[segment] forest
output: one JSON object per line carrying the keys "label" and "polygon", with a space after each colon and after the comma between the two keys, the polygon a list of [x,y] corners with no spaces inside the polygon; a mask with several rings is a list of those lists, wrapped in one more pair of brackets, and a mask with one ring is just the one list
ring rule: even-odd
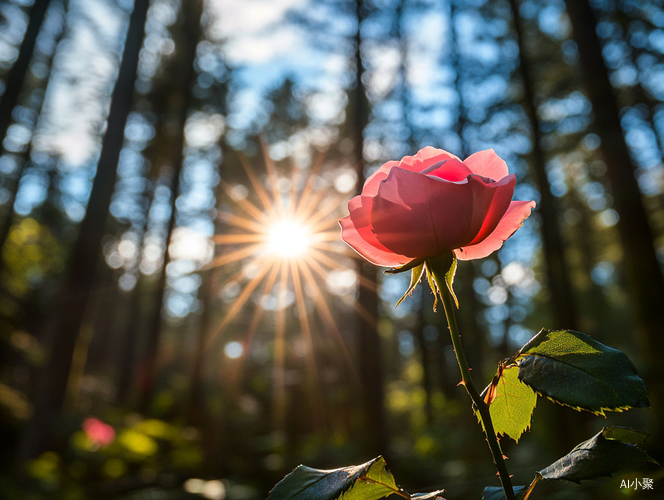
{"label": "forest", "polygon": [[[413,291],[410,273],[390,273],[364,260],[340,238],[339,220],[349,215],[348,203],[378,168],[432,146],[463,158],[491,148],[517,177],[514,200],[534,200],[537,206],[516,233],[487,258],[458,261],[452,294],[459,304],[456,316],[468,363],[479,391],[493,389],[517,351],[541,330],[579,332],[628,356],[637,381],[647,386],[646,402],[591,407],[562,401],[532,386],[538,396],[519,433],[500,436],[499,442],[514,485],[528,485],[536,474],[605,428],[626,427],[650,434],[626,445],[662,464],[664,455],[664,283],[664,5],[651,0],[0,0],[0,498],[10,500],[160,499],[279,500],[277,484],[300,464],[323,470],[360,465],[382,456],[400,487],[412,493],[433,491],[450,500],[506,498],[484,489],[501,485],[464,386],[443,307],[424,280]],[[664,469],[646,461],[637,467],[606,469],[577,484],[544,476],[530,499],[664,498]],[[305,496],[299,500],[333,500],[342,496]]]}

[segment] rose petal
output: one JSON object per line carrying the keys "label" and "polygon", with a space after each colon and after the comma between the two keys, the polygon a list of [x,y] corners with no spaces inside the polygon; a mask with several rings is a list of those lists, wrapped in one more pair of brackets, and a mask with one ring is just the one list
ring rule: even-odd
{"label": "rose petal", "polygon": [[463,163],[475,174],[495,180],[500,180],[509,174],[508,167],[505,161],[498,156],[492,148],[487,150],[479,151],[466,158]]}
{"label": "rose petal", "polygon": [[493,191],[493,198],[484,219],[481,229],[468,245],[473,245],[480,242],[490,235],[495,229],[510,206],[516,182],[516,176],[513,174],[503,178],[495,183],[495,189]]}
{"label": "rose petal", "polygon": [[395,161],[389,161],[377,169],[372,175],[368,177],[364,184],[362,191],[362,195],[369,196],[374,196],[377,194],[379,185],[382,181],[386,179],[389,172],[393,167],[399,166],[399,162]]}
{"label": "rose petal", "polygon": [[460,160],[457,156],[444,150],[428,146],[418,151],[414,156],[405,156],[399,163],[399,167],[405,170],[421,172],[428,167],[438,162],[445,160]]}
{"label": "rose petal", "polygon": [[362,191],[363,196],[376,196],[380,182],[386,179],[391,169],[397,166],[405,170],[416,172],[420,172],[426,168],[439,162],[452,159],[460,161],[458,157],[446,151],[428,146],[418,151],[417,155],[404,157],[401,161],[390,161],[384,164],[380,167],[365,181]]}
{"label": "rose petal", "polygon": [[494,216],[501,207],[493,208],[494,197],[499,205],[504,204],[503,213],[509,205],[509,198],[504,205],[505,194],[500,193],[496,199],[497,191],[505,190],[510,199],[514,188],[514,179],[510,177],[495,183],[487,183],[480,177],[472,175],[462,182],[452,182],[426,175],[406,171],[399,168],[393,168],[385,181],[381,183],[378,194],[374,197],[371,213],[371,225],[378,241],[389,250],[411,258],[431,256],[469,244],[483,228],[489,213],[493,230],[499,219]]}
{"label": "rose petal", "polygon": [[437,163],[430,167],[422,171],[422,173],[449,181],[456,182],[462,181],[469,175],[474,173],[458,159],[450,159]]}
{"label": "rose petal", "polygon": [[484,258],[492,253],[502,247],[503,243],[522,226],[523,222],[528,218],[532,210],[536,205],[535,201],[513,201],[493,232],[482,241],[477,244],[470,246],[466,246],[454,251],[456,256],[459,260],[470,260]]}
{"label": "rose petal", "polygon": [[[364,258],[375,265],[383,267],[395,267],[400,266],[413,259],[397,254],[386,249],[376,238],[370,227],[370,207],[367,211],[362,205],[368,200],[363,200],[364,197],[356,196],[349,202],[348,207],[350,215],[340,220],[339,223],[341,227],[341,238],[348,244],[359,254]],[[371,198],[367,199],[371,202]]]}
{"label": "rose petal", "polygon": [[438,158],[442,156],[453,159],[459,159],[456,155],[441,149],[435,148],[431,146],[426,146],[418,151],[415,155],[411,156],[405,156],[402,160],[402,162],[420,161],[425,162],[433,158]]}

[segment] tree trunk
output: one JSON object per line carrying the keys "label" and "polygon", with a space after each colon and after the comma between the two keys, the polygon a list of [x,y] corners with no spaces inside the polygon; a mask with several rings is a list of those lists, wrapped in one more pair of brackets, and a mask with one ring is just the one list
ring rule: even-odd
{"label": "tree trunk", "polygon": [[35,0],[30,12],[28,25],[20,48],[18,57],[9,72],[5,81],[5,90],[0,99],[0,150],[3,142],[12,119],[12,112],[16,105],[18,100],[34,49],[50,0]]}
{"label": "tree trunk", "polygon": [[196,75],[194,64],[201,31],[201,19],[203,12],[202,0],[190,0],[182,4],[183,23],[181,29],[182,50],[179,61],[179,68],[171,87],[172,91],[170,101],[173,106],[176,123],[176,127],[166,127],[176,133],[167,139],[172,142],[174,155],[171,188],[171,214],[168,222],[163,266],[158,279],[153,312],[148,331],[147,346],[140,368],[139,389],[139,409],[144,412],[148,409],[156,386],[158,349],[162,328],[162,310],[164,295],[167,284],[167,267],[170,261],[169,248],[176,219],[176,202],[179,193],[180,179],[184,158],[184,130],[191,101],[191,89]]}
{"label": "tree trunk", "polygon": [[[32,145],[32,140],[23,156],[22,162],[15,177],[15,181],[9,190],[9,199],[5,202],[6,208],[3,223],[0,227],[0,251],[4,246],[10,231],[14,217],[14,204],[24,173],[31,161]],[[2,145],[9,125],[11,121],[11,113],[16,104],[19,92],[11,92],[17,94],[11,98],[7,96],[10,91],[9,85],[12,80],[11,71],[7,81],[8,86],[0,101],[0,153],[5,150]],[[33,17],[40,15],[39,23],[43,22],[44,12],[39,12],[42,8],[36,2],[31,11],[31,19],[29,23],[33,23]],[[12,70],[18,65],[23,53],[24,47],[28,41],[28,35],[32,29],[38,34],[39,27],[33,28],[29,24],[19,57]],[[62,13],[62,29],[55,37],[56,47],[65,31],[66,17],[66,12]],[[47,83],[51,72],[54,54],[48,58],[48,72],[42,80]],[[40,116],[44,101],[43,97],[35,110]],[[30,50],[30,58],[36,41],[32,40]],[[25,69],[22,73],[19,85],[22,85],[25,74]],[[0,268],[5,264],[0,258]],[[41,0],[41,3],[47,3],[51,0]],[[38,124],[35,124],[33,131],[37,129]],[[8,113],[5,121],[4,112]],[[4,108],[7,103],[7,112]]]}
{"label": "tree trunk", "polygon": [[197,426],[201,426],[205,419],[205,407],[203,385],[203,371],[206,346],[210,331],[210,325],[212,317],[212,308],[214,300],[214,286],[217,284],[212,270],[208,270],[203,276],[201,291],[201,300],[203,304],[203,310],[200,317],[198,328],[198,336],[196,340],[196,345],[192,362],[186,413],[187,422],[191,425]]}
{"label": "tree trunk", "polygon": [[129,396],[134,378],[138,340],[139,325],[141,321],[141,307],[144,302],[143,297],[145,289],[145,279],[141,273],[140,266],[144,252],[146,239],[148,232],[150,210],[155,199],[157,179],[150,181],[148,190],[150,198],[146,211],[145,221],[140,236],[141,240],[138,251],[138,256],[134,271],[138,277],[135,287],[128,293],[128,304],[129,310],[121,339],[117,361],[118,370],[115,390],[115,400],[117,404],[129,405]]}
{"label": "tree trunk", "polygon": [[629,296],[646,363],[643,375],[649,386],[652,401],[655,445],[661,450],[664,446],[664,366],[659,359],[659,355],[664,349],[664,337],[662,333],[664,326],[664,282],[654,246],[653,237],[622,129],[620,112],[602,55],[602,45],[596,33],[597,21],[588,0],[568,0],[566,3],[586,82],[586,91],[592,105],[595,118],[594,127],[601,139],[601,146],[615,204],[620,217],[617,226],[623,247],[625,270]]}
{"label": "tree trunk", "polygon": [[[358,304],[367,314],[358,314],[358,353],[362,400],[362,431],[364,452],[372,456],[388,453],[387,447],[383,403],[383,377],[380,339],[377,328],[378,312],[378,298],[376,285],[377,269],[371,264],[363,260],[358,262],[358,271],[361,279],[370,286],[359,286]],[[358,192],[360,192],[366,179],[363,151],[364,145],[363,132],[369,120],[369,104],[362,78],[364,73],[361,50],[361,25],[365,15],[365,8],[363,0],[356,0],[356,13],[358,24],[357,32],[355,36],[355,69],[356,85],[351,97],[352,114],[347,118],[352,121],[351,128],[358,181]]]}
{"label": "tree trunk", "polygon": [[26,427],[19,452],[20,463],[35,456],[49,447],[53,435],[54,425],[61,410],[66,392],[73,354],[88,300],[94,281],[95,269],[99,261],[101,242],[116,180],[117,166],[124,139],[124,131],[131,104],[140,51],[144,34],[149,0],[137,0],[131,16],[117,82],[113,92],[107,130],[103,140],[100,157],[85,216],[81,224],[79,235],[70,256],[68,277],[61,295],[63,313],[53,334],[49,348],[48,359],[38,383],[33,416]]}
{"label": "tree trunk", "polygon": [[535,81],[530,63],[526,54],[526,45],[517,0],[510,0],[513,20],[519,51],[519,67],[523,82],[524,96],[522,104],[526,113],[532,134],[532,159],[530,166],[539,190],[541,198],[538,211],[542,221],[541,228],[544,255],[547,268],[548,284],[551,291],[554,324],[546,327],[554,329],[578,329],[577,310],[565,260],[564,245],[561,237],[557,214],[560,213],[554,196],[552,195],[545,167],[546,160],[541,147],[541,132],[535,102]]}

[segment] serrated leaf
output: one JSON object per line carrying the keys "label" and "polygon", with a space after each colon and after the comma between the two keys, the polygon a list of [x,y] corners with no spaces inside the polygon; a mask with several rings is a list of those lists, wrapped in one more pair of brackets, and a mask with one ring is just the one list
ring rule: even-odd
{"label": "serrated leaf", "polygon": [[[657,464],[651,457],[635,445],[615,438],[623,437],[629,440],[633,440],[634,434],[639,432],[624,428],[606,427],[590,439],[578,445],[567,455],[538,473],[544,478],[551,480],[566,480],[578,482],[603,476],[610,477],[614,472],[640,469],[643,465],[649,462]],[[607,436],[614,436],[608,439]]]}
{"label": "serrated leaf", "polygon": [[501,435],[506,435],[518,442],[519,438],[530,426],[532,416],[537,400],[537,396],[533,390],[519,380],[519,366],[513,365],[499,370],[499,375],[487,389],[492,396],[489,409],[495,432]]}
{"label": "serrated leaf", "polygon": [[413,268],[412,269],[411,278],[409,286],[407,290],[403,296],[399,300],[395,306],[395,310],[404,299],[408,296],[412,296],[412,293],[416,287],[419,282],[424,271],[424,263],[423,263]]}
{"label": "serrated leaf", "polygon": [[329,470],[315,469],[301,465],[297,467],[274,487],[268,496],[268,500],[377,500],[394,493],[399,494],[404,497],[409,498],[396,484],[392,475],[386,468],[386,463],[382,456],[361,465]]}
{"label": "serrated leaf", "polygon": [[649,407],[648,391],[643,381],[638,375],[633,364],[622,352],[599,343],[583,333],[566,330],[554,331],[542,330],[521,349],[515,357],[519,362],[519,379],[537,392],[560,404],[602,415],[607,411],[620,411],[634,407]]}
{"label": "serrated leaf", "polygon": [[[482,500],[506,500],[504,491],[502,487],[485,487],[483,493]],[[513,490],[516,496],[526,487],[524,486],[514,486]]]}

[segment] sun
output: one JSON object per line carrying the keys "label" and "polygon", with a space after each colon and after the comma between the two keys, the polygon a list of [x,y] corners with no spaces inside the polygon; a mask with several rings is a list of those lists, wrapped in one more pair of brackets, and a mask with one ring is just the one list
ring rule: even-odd
{"label": "sun", "polygon": [[266,248],[267,252],[285,258],[297,257],[306,253],[311,243],[311,235],[309,229],[301,223],[295,220],[287,220],[279,221],[267,228],[267,237]]}
{"label": "sun", "polygon": [[232,291],[231,298],[221,320],[207,337],[203,351],[211,350],[214,343],[224,338],[234,320],[250,307],[252,312],[245,315],[246,329],[240,342],[225,340],[225,354],[236,366],[233,380],[237,380],[245,357],[251,352],[251,345],[264,314],[269,314],[273,325],[274,379],[273,393],[275,428],[282,430],[285,416],[285,364],[288,348],[287,342],[288,318],[298,318],[301,343],[307,353],[307,372],[312,381],[312,404],[321,419],[325,420],[313,339],[319,328],[324,330],[349,371],[354,373],[352,359],[336,322],[335,314],[328,304],[330,293],[342,297],[348,306],[362,313],[351,292],[343,294],[330,285],[329,277],[344,271],[359,286],[367,286],[349,263],[356,255],[340,241],[338,219],[344,215],[346,196],[332,184],[323,182],[319,173],[324,159],[322,155],[307,172],[294,164],[290,173],[277,169],[264,149],[266,176],[258,175],[246,159],[242,161],[250,186],[227,184],[222,178],[220,185],[227,195],[228,209],[218,212],[219,232],[213,239],[217,246],[216,257],[208,266],[214,268],[230,265],[236,274],[224,277],[222,290]]}

